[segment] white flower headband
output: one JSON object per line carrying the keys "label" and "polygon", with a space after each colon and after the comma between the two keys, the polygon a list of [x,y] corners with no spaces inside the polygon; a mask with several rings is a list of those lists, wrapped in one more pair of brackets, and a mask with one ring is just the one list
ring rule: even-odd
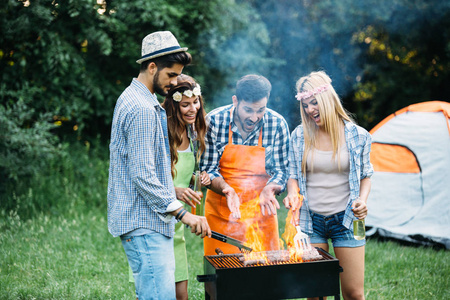
{"label": "white flower headband", "polygon": [[200,96],[201,94],[201,89],[199,84],[196,84],[196,85],[193,90],[186,90],[182,93],[181,93],[178,91],[174,93],[172,97],[174,101],[179,102],[182,100],[182,95],[184,95],[189,98],[190,98],[194,95],[196,96]]}
{"label": "white flower headband", "polygon": [[327,91],[331,85],[330,84],[326,84],[315,88],[315,89],[310,90],[303,92],[298,92],[296,96],[296,98],[299,102],[300,101],[304,99],[307,99],[311,97],[321,93]]}

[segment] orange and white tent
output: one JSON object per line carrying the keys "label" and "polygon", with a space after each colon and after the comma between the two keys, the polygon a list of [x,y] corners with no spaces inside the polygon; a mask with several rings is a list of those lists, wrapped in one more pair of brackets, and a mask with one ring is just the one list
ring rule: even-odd
{"label": "orange and white tent", "polygon": [[367,235],[378,233],[382,236],[399,239],[411,242],[431,245],[437,243],[450,250],[450,103],[439,101],[430,101],[411,105],[400,110],[388,116],[370,131],[373,138],[371,154],[371,161],[375,170],[372,180],[372,187],[368,201],[369,212],[366,219]]}

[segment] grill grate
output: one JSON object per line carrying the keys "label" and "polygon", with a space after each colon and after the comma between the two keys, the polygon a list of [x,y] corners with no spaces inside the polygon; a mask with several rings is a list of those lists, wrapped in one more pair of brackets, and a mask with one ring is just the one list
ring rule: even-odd
{"label": "grill grate", "polygon": [[[311,261],[307,261],[289,260],[290,259],[271,261],[270,259],[265,263],[259,263],[248,265],[244,265],[244,262],[239,258],[243,258],[243,254],[224,254],[220,255],[213,255],[204,257],[217,269],[240,268],[246,268],[276,265],[296,264],[300,264]],[[313,261],[329,260],[334,258],[325,256],[321,252],[322,256],[318,259],[316,259]],[[280,252],[283,256],[282,250]]]}
{"label": "grill grate", "polygon": [[240,260],[238,256],[220,255],[216,256],[211,256],[207,257],[210,258],[210,262],[217,268],[215,269],[232,268],[237,268],[244,267],[243,263]]}
{"label": "grill grate", "polygon": [[[198,282],[205,282],[205,299],[212,300],[264,300],[310,298],[334,295],[334,299],[340,299],[339,273],[343,271],[338,260],[322,249],[316,248],[320,255],[320,259],[308,260],[303,262],[296,260],[289,260],[289,256],[285,257],[285,250],[260,252],[267,256],[269,263],[262,263],[258,259],[245,261],[243,253],[213,255],[204,257],[204,275],[197,275]],[[259,264],[245,264],[257,260]],[[252,252],[256,257],[260,254]],[[262,286],[271,288],[258,288]]]}

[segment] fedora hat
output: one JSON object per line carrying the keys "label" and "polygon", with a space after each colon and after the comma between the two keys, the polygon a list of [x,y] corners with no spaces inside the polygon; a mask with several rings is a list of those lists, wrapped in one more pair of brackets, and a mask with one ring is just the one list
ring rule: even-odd
{"label": "fedora hat", "polygon": [[141,58],[136,61],[139,65],[144,61],[158,57],[178,52],[182,52],[187,51],[186,47],[182,48],[173,34],[169,31],[160,31],[149,34],[142,41]]}

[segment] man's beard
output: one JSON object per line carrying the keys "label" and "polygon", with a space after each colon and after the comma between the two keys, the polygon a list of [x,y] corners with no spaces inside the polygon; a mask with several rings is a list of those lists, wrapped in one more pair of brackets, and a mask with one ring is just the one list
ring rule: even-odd
{"label": "man's beard", "polygon": [[159,82],[159,71],[157,71],[154,77],[153,81],[153,85],[155,93],[156,93],[162,96],[166,96],[168,93],[164,91],[164,90],[163,86],[162,88]]}
{"label": "man's beard", "polygon": [[241,104],[238,104],[238,106],[235,111],[235,124],[239,124],[241,128],[244,132],[249,133],[254,129],[256,125],[259,121],[255,123],[252,123],[253,127],[251,130],[247,130],[247,129],[246,125],[249,123],[244,120],[243,121],[239,113],[239,105]]}

